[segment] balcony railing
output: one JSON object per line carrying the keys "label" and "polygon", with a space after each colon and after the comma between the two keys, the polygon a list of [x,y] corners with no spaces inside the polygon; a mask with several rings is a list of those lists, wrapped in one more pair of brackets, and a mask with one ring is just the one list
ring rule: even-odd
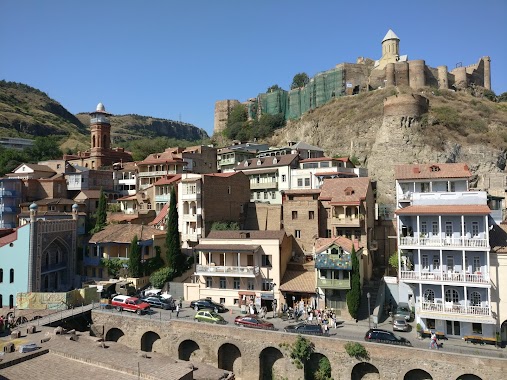
{"label": "balcony railing", "polygon": [[352,270],[352,263],[350,255],[346,254],[338,255],[340,254],[315,254],[315,269],[324,269],[347,270]]}
{"label": "balcony railing", "polygon": [[185,221],[197,222],[200,216],[199,214],[182,214],[182,220]]}
{"label": "balcony railing", "polygon": [[424,271],[420,272],[416,271],[400,271],[400,279],[403,280],[428,281],[429,282],[461,282],[466,283],[489,284],[489,273],[476,273],[472,274],[468,273],[456,273],[434,272]]}
{"label": "balcony railing", "polygon": [[169,174],[177,174],[176,170],[171,170],[153,171],[139,172],[138,175],[140,177],[146,177],[163,176]]}
{"label": "balcony railing", "polygon": [[83,264],[86,266],[99,266],[101,257],[95,256],[84,256],[83,259]]}
{"label": "balcony railing", "polygon": [[317,287],[331,289],[344,289],[346,290],[351,288],[350,281],[350,279],[326,279],[318,278],[317,281]]}
{"label": "balcony railing", "polygon": [[455,314],[464,315],[485,316],[489,316],[491,311],[489,306],[466,306],[458,304],[441,303],[425,302],[421,302],[420,306],[420,310],[425,311],[440,313]]}
{"label": "balcony railing", "polygon": [[222,276],[253,277],[257,276],[260,272],[259,266],[216,266],[200,265],[196,265],[196,274],[200,275],[211,276]]}
{"label": "balcony railing", "polygon": [[251,190],[262,189],[275,189],[278,187],[278,183],[275,181],[269,181],[271,182],[250,183],[250,188]]}
{"label": "balcony railing", "polygon": [[433,237],[429,238],[421,237],[400,237],[400,245],[402,246],[406,245],[415,246],[430,246],[440,247],[444,246],[457,247],[485,248],[489,247],[489,243],[487,239],[461,237],[463,238],[452,238],[444,237],[446,238]]}
{"label": "balcony railing", "polygon": [[345,226],[352,227],[358,227],[360,226],[360,222],[364,219],[362,215],[360,215],[356,217],[344,217],[340,218],[336,217],[333,217],[331,222],[335,225]]}

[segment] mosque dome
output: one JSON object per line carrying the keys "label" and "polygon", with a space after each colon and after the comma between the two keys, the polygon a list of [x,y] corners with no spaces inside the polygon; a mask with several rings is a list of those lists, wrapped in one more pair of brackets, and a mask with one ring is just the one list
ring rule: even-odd
{"label": "mosque dome", "polygon": [[101,102],[97,105],[96,110],[96,111],[101,112],[105,112],[105,107]]}
{"label": "mosque dome", "polygon": [[72,206],[72,209],[73,211],[78,210],[79,207],[78,204],[74,203]]}
{"label": "mosque dome", "polygon": [[29,207],[30,210],[37,210],[38,208],[38,206],[34,201]]}

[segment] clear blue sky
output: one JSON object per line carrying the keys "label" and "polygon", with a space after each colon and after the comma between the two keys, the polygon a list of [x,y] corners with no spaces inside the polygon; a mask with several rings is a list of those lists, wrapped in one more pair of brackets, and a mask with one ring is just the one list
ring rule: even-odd
{"label": "clear blue sky", "polygon": [[492,62],[492,90],[499,94],[507,91],[507,0],[457,1],[436,0],[416,1],[399,0],[346,2],[334,0],[305,0],[211,1],[183,0],[173,1],[89,0],[83,1],[53,0],[0,0],[0,79],[24,83],[45,92],[73,113],[93,111],[99,102],[103,102],[109,112],[116,114],[132,113],[187,122],[204,129],[211,135],[213,129],[214,105],[217,100],[236,99],[243,101],[256,96],[275,83],[287,90],[295,74],[305,72],[311,77],[342,62],[354,62],[360,56],[378,59],[381,53],[381,41],[389,28],[400,37],[400,53],[408,55],[409,59],[424,59],[429,66],[447,65],[450,71],[460,62],[464,65],[474,64],[483,56],[490,55]]}

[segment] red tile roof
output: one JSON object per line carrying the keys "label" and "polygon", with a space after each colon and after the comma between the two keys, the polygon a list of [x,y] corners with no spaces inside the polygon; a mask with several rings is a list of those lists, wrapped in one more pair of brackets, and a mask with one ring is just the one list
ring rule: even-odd
{"label": "red tile roof", "polygon": [[[281,243],[286,235],[284,230],[241,230],[221,231],[213,230],[205,237],[208,239],[222,239],[226,240],[239,239],[278,239],[280,243]],[[249,233],[249,238],[245,237]]]}
{"label": "red tile roof", "polygon": [[[285,154],[287,155],[271,156],[259,158],[254,158],[247,160],[249,166],[245,166],[245,161],[242,162],[234,167],[234,170],[239,171],[247,171],[251,169],[258,169],[270,167],[278,167],[285,166],[289,165],[299,158],[299,154]],[[276,158],[276,163],[273,163],[275,158]]]}
{"label": "red tile roof", "polygon": [[448,178],[471,178],[471,173],[466,163],[431,163],[427,164],[413,164],[395,165],[395,177],[397,180],[416,179]]}
{"label": "red tile roof", "polygon": [[152,222],[149,223],[149,225],[156,225],[158,224],[167,216],[169,208],[169,203],[166,203]]}
{"label": "red tile roof", "polygon": [[158,236],[166,234],[166,231],[162,231],[150,226],[135,224],[112,224],[107,226],[101,231],[96,233],[90,238],[89,243],[109,243],[130,244],[133,238],[137,235],[139,241],[151,240],[154,235]]}
{"label": "red tile roof", "polygon": [[169,175],[161,178],[153,184],[155,186],[164,185],[178,182],[181,178],[181,174],[176,174],[174,175]]}
{"label": "red tile roof", "polygon": [[325,161],[336,161],[345,162],[349,161],[348,157],[333,158],[325,157],[319,157],[317,158],[309,158],[301,160],[300,159],[300,163],[316,162]]}
{"label": "red tile roof", "polygon": [[225,173],[210,173],[204,174],[204,176],[215,177],[223,177],[225,178],[230,177],[236,174],[238,174],[238,172],[227,172]]}
{"label": "red tile roof", "polygon": [[325,179],[321,188],[321,193],[318,200],[328,200],[332,204],[343,204],[356,205],[365,199],[370,185],[370,179],[367,177],[360,177],[356,178],[343,178]]}
{"label": "red tile roof", "polygon": [[322,252],[332,245],[335,244],[341,247],[348,252],[352,252],[352,248],[353,246],[356,252],[360,249],[359,243],[357,240],[353,241],[345,237],[340,236],[335,238],[320,238],[315,241],[315,253],[320,253]]}
{"label": "red tile roof", "polygon": [[394,214],[401,215],[488,215],[491,211],[487,205],[423,205],[416,205],[414,206],[410,206],[396,210]]}

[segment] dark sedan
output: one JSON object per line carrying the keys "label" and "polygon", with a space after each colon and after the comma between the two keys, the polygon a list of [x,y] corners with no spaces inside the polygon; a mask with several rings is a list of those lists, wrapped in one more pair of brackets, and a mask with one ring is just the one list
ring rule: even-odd
{"label": "dark sedan", "polygon": [[272,322],[268,322],[254,315],[245,315],[243,316],[237,316],[235,319],[234,323],[239,326],[244,327],[274,330],[274,326]]}
{"label": "dark sedan", "polygon": [[160,308],[166,310],[175,310],[175,304],[172,299],[168,300],[161,297],[157,297],[153,296],[151,297],[147,297],[140,299],[143,301],[149,304],[151,305],[149,306]]}
{"label": "dark sedan", "polygon": [[381,343],[400,345],[411,346],[410,341],[391,332],[386,330],[378,329],[371,329],[367,331],[364,337],[365,341],[371,341]]}
{"label": "dark sedan", "polygon": [[227,310],[223,304],[217,303],[210,299],[201,299],[199,300],[193,301],[190,303],[190,307],[197,311],[201,309],[208,309],[212,310],[216,313],[220,312],[224,312]]}

